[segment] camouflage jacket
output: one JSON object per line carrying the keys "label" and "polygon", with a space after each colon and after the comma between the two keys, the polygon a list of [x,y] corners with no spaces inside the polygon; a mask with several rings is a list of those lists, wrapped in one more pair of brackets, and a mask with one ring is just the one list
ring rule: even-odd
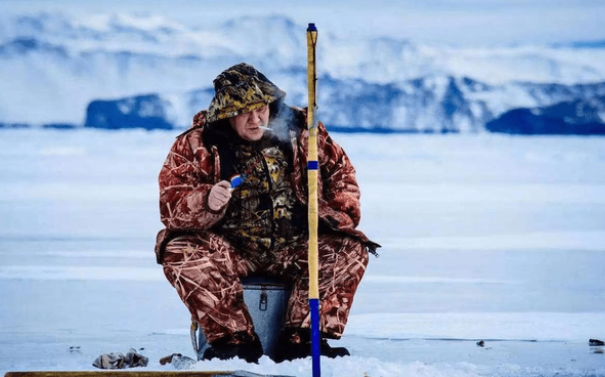
{"label": "camouflage jacket", "polygon": [[[166,227],[158,233],[155,250],[158,263],[161,263],[163,250],[168,241],[180,235],[208,231],[221,220],[228,206],[224,206],[220,211],[213,211],[208,206],[208,197],[211,187],[221,180],[219,154],[216,147],[207,148],[203,141],[206,118],[206,112],[202,111],[195,116],[192,127],[186,132],[177,137],[159,174],[161,221]],[[379,245],[369,240],[361,231],[356,229],[360,219],[360,192],[355,176],[355,170],[345,152],[339,145],[332,140],[323,124],[319,123],[318,130],[318,149],[320,170],[318,208],[320,223],[320,232],[328,230],[343,233],[354,237],[363,242],[369,252],[375,253]],[[298,121],[295,129],[289,131],[293,149],[293,169],[290,176],[295,197],[303,205],[307,205],[307,167],[308,133],[305,121]],[[307,114],[301,109],[293,109],[300,115],[303,120]]]}

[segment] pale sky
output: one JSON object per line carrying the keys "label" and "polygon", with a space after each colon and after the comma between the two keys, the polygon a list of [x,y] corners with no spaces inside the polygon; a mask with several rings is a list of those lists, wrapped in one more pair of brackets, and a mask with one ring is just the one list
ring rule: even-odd
{"label": "pale sky", "polygon": [[383,35],[406,38],[419,43],[468,45],[538,43],[605,40],[605,0],[373,0],[369,1],[349,0],[308,0],[304,1],[246,0],[223,1],[215,0],[174,0],[170,1],[150,0],[0,0],[0,8],[8,13],[20,12],[57,11],[75,14],[84,13],[139,12],[164,15],[169,18],[189,24],[211,25],[244,15],[262,15],[279,14],[287,16],[303,26],[314,21],[320,30],[342,36],[362,36]]}

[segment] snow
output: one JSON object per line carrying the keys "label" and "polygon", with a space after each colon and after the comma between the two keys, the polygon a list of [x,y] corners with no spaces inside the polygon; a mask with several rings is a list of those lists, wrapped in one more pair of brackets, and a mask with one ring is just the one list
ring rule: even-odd
{"label": "snow", "polygon": [[[506,340],[573,341],[580,343],[585,342],[593,336],[595,329],[599,328],[605,319],[605,313],[547,313],[541,312],[476,313],[425,313],[421,315],[410,313],[368,314],[355,316],[349,324],[352,330],[347,334],[351,336],[393,339],[466,339]],[[390,326],[383,326],[386,322]],[[474,282],[472,284],[482,284]]]}
{"label": "snow", "polygon": [[[499,135],[403,135],[333,134],[355,164],[362,191],[362,230],[383,246],[377,259],[373,256],[357,295],[343,340],[332,343],[348,347],[354,356],[336,360],[322,359],[323,376],[605,376],[605,359],[587,344],[589,338],[605,339],[605,139],[594,137],[515,137]],[[102,353],[127,351],[132,346],[151,359],[147,370],[173,370],[158,363],[159,358],[177,352],[193,357],[189,339],[189,314],[165,278],[153,252],[155,234],[160,228],[157,199],[157,175],[177,131],[4,130],[0,136],[0,373],[18,370],[93,370],[92,361]],[[256,366],[237,360],[196,363],[197,370],[236,370],[310,377],[312,365],[308,359],[276,364],[264,356]],[[485,340],[485,347],[476,346],[477,340]]]}

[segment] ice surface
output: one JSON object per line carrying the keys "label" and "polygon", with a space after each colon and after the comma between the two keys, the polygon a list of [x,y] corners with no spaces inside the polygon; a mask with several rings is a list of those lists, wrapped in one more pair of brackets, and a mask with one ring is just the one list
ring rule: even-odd
{"label": "ice surface", "polygon": [[[322,361],[323,376],[575,376],[605,376],[605,358],[588,345],[588,338],[605,339],[605,138],[552,137],[379,135],[332,135],[343,145],[356,167],[362,191],[362,229],[382,246],[379,259],[371,258],[366,277],[359,289],[344,338],[337,344],[349,347],[353,357]],[[155,261],[153,246],[159,228],[157,175],[176,132],[31,130],[0,131],[0,374],[10,370],[93,370],[92,361],[103,352],[125,352],[132,346],[151,359],[148,370],[170,370],[171,366],[159,366],[159,358],[175,352],[193,356],[188,333],[189,315]],[[264,357],[257,366],[237,361],[200,362],[196,370],[245,369],[253,372],[311,376],[310,360],[276,364]],[[485,339],[485,348],[474,344]]]}

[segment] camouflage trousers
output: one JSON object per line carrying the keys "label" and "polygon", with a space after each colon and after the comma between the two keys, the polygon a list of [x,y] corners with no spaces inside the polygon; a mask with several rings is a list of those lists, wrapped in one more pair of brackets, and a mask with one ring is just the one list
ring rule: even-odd
{"label": "camouflage trousers", "polygon": [[[307,266],[307,241],[294,243],[279,251],[262,253],[254,250],[244,252],[237,250],[223,237],[211,232],[178,237],[167,244],[162,262],[165,275],[189,310],[193,320],[199,323],[209,343],[237,332],[244,331],[250,334],[254,333],[254,325],[243,299],[243,288],[239,278],[254,274],[263,274],[278,277],[292,284],[293,289],[289,300],[285,323],[285,327],[310,328],[310,311],[308,305],[309,280]],[[318,247],[319,256],[320,329],[325,337],[339,339],[343,333],[353,301],[354,294],[364,274],[368,261],[368,253],[360,242],[350,237],[338,234],[319,235]]]}

